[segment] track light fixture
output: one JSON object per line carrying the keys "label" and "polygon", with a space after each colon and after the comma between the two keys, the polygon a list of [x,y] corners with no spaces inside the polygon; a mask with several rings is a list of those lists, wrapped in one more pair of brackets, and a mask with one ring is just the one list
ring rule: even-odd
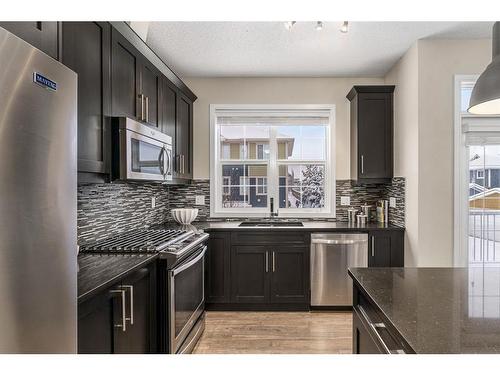
{"label": "track light fixture", "polygon": [[348,21],[344,21],[340,29],[341,32],[343,33],[347,33],[348,31]]}
{"label": "track light fixture", "polygon": [[316,26],[316,30],[319,31],[323,29],[323,22],[321,21],[317,21]]}
{"label": "track light fixture", "polygon": [[297,22],[295,21],[288,21],[284,23],[284,25],[287,30],[291,30],[295,24]]}

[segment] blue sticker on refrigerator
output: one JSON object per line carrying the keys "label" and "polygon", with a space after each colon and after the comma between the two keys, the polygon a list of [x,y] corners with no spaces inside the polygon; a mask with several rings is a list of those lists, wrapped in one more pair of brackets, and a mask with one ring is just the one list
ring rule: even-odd
{"label": "blue sticker on refrigerator", "polygon": [[57,90],[57,83],[49,79],[41,74],[37,72],[33,72],[33,81],[43,87],[50,90],[55,91]]}

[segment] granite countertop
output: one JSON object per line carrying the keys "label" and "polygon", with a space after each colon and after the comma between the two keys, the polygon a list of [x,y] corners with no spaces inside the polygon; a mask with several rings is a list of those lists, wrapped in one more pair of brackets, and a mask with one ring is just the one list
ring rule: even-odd
{"label": "granite countertop", "polygon": [[78,303],[111,286],[124,277],[138,268],[143,266],[157,258],[158,254],[80,254],[78,257]]}
{"label": "granite countertop", "polygon": [[303,231],[311,231],[322,230],[326,231],[349,230],[357,231],[370,230],[404,230],[404,228],[398,226],[378,223],[369,223],[363,226],[354,225],[347,222],[331,221],[303,221],[303,227],[276,226],[270,227],[239,227],[239,224],[243,221],[209,221],[203,222],[194,222],[193,225],[197,228],[202,230],[211,231],[238,230],[248,231],[263,230],[270,230]]}
{"label": "granite countertop", "polygon": [[416,353],[500,353],[500,267],[478,267],[469,269],[461,268],[355,268],[348,270],[355,282],[379,308]]}

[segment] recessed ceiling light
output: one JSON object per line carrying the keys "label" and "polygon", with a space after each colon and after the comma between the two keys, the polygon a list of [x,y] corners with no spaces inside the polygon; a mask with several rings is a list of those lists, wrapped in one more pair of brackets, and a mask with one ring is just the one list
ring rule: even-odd
{"label": "recessed ceiling light", "polygon": [[344,21],[340,29],[341,32],[343,33],[347,33],[348,31],[348,21]]}
{"label": "recessed ceiling light", "polygon": [[316,30],[319,31],[323,29],[323,22],[321,21],[317,21],[316,26]]}
{"label": "recessed ceiling light", "polygon": [[284,25],[287,30],[291,30],[296,22],[297,21],[288,21],[284,23]]}

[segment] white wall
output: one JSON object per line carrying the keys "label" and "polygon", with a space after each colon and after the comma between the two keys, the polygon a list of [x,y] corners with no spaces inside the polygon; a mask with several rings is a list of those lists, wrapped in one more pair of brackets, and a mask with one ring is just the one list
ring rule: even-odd
{"label": "white wall", "polygon": [[435,267],[447,267],[453,265],[453,195],[454,188],[453,173],[454,74],[480,74],[491,59],[491,40],[419,40],[391,70],[384,79],[387,84],[396,84],[395,105],[395,174],[406,177],[406,266]]}
{"label": "white wall", "polygon": [[454,185],[453,176],[453,150],[454,138],[453,134],[454,118],[454,74],[480,74],[491,60],[491,40],[423,40],[418,42],[419,66],[419,200],[419,221],[418,266],[453,266],[453,215],[454,211],[453,200]]}
{"label": "white wall", "polygon": [[405,238],[405,266],[415,266],[419,263],[417,259],[418,239],[418,155],[418,71],[418,47],[416,42],[408,51],[395,65],[385,77],[385,83],[396,85],[394,97],[394,172],[396,176],[402,176],[406,178],[405,191],[405,201],[406,205],[405,216],[406,233]]}
{"label": "white wall", "polygon": [[209,166],[210,157],[209,148],[210,143],[209,118],[209,104],[216,104],[336,104],[336,179],[350,179],[350,156],[349,103],[345,96],[354,84],[384,84],[383,78],[185,78],[185,82],[198,97],[194,105],[194,179],[208,179],[210,175]]}

